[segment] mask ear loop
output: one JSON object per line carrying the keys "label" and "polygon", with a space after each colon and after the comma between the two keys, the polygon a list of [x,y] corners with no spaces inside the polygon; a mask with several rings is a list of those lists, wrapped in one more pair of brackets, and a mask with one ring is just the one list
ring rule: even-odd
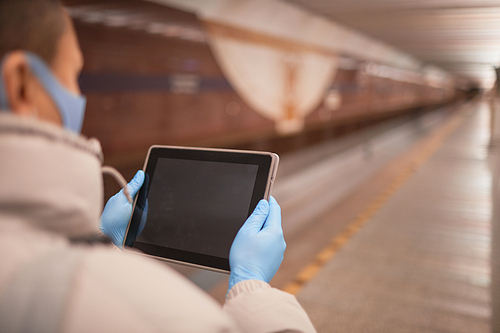
{"label": "mask ear loop", "polygon": [[103,166],[102,165],[101,170],[103,174],[107,174],[113,177],[122,188],[125,196],[129,202],[129,203],[133,204],[133,201],[128,189],[126,180],[124,178],[116,169],[110,166]]}

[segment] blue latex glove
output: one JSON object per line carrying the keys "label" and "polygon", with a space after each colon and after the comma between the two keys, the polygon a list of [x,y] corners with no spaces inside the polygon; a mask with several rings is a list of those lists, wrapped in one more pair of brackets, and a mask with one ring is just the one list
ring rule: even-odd
{"label": "blue latex glove", "polygon": [[[123,241],[128,223],[130,220],[132,212],[132,204],[128,202],[127,198],[124,194],[123,189],[108,200],[101,216],[101,222],[100,229],[105,235],[109,237],[116,246],[120,248],[122,247]],[[145,176],[143,171],[139,170],[131,181],[127,185],[130,195],[134,198],[144,182]]]}
{"label": "blue latex glove", "polygon": [[252,214],[241,227],[234,240],[230,252],[229,259],[231,271],[229,282],[228,292],[236,283],[246,280],[251,279],[261,280],[269,283],[281,264],[286,246],[281,225],[281,208],[272,196],[268,203],[265,199],[260,201]]}

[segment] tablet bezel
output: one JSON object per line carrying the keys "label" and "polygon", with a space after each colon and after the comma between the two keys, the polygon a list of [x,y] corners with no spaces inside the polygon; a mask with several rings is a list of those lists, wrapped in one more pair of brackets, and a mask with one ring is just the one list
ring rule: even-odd
{"label": "tablet bezel", "polygon": [[[127,239],[131,230],[131,226],[137,230],[142,214],[135,211],[139,195],[144,195],[145,191],[149,192],[150,185],[154,174],[158,158],[168,158],[188,160],[210,161],[219,162],[258,165],[256,178],[249,209],[247,216],[251,215],[260,199],[268,200],[276,176],[279,159],[278,154],[266,152],[224,149],[153,145],[149,148],[143,169],[146,175],[145,184],[134,201],[133,212],[126,231],[122,247],[126,249],[131,242]],[[229,259],[175,249],[134,241],[128,249],[138,249],[145,255],[176,263],[220,272],[229,273]]]}

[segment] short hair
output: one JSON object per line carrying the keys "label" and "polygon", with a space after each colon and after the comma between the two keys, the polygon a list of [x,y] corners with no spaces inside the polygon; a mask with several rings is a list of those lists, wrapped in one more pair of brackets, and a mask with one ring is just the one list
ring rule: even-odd
{"label": "short hair", "polygon": [[9,52],[16,50],[26,50],[35,53],[45,60],[48,64],[52,64],[56,54],[58,42],[65,30],[65,24],[63,12],[63,6],[60,0],[0,0],[0,60]]}

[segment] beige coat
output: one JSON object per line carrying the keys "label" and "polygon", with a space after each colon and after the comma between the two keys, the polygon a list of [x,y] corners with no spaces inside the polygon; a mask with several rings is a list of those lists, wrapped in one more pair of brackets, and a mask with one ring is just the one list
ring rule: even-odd
{"label": "beige coat", "polygon": [[[124,253],[104,245],[86,247],[74,271],[59,325],[59,332],[315,332],[307,315],[293,296],[273,288],[266,283],[254,280],[241,282],[232,288],[223,309],[206,294],[178,273],[151,259],[129,253]],[[97,233],[99,217],[102,210],[103,193],[100,144],[95,140],[88,140],[50,125],[0,112],[0,296],[15,279],[16,274],[58,249],[65,251],[73,247],[67,239]],[[6,323],[0,321],[0,331],[5,332]]]}

